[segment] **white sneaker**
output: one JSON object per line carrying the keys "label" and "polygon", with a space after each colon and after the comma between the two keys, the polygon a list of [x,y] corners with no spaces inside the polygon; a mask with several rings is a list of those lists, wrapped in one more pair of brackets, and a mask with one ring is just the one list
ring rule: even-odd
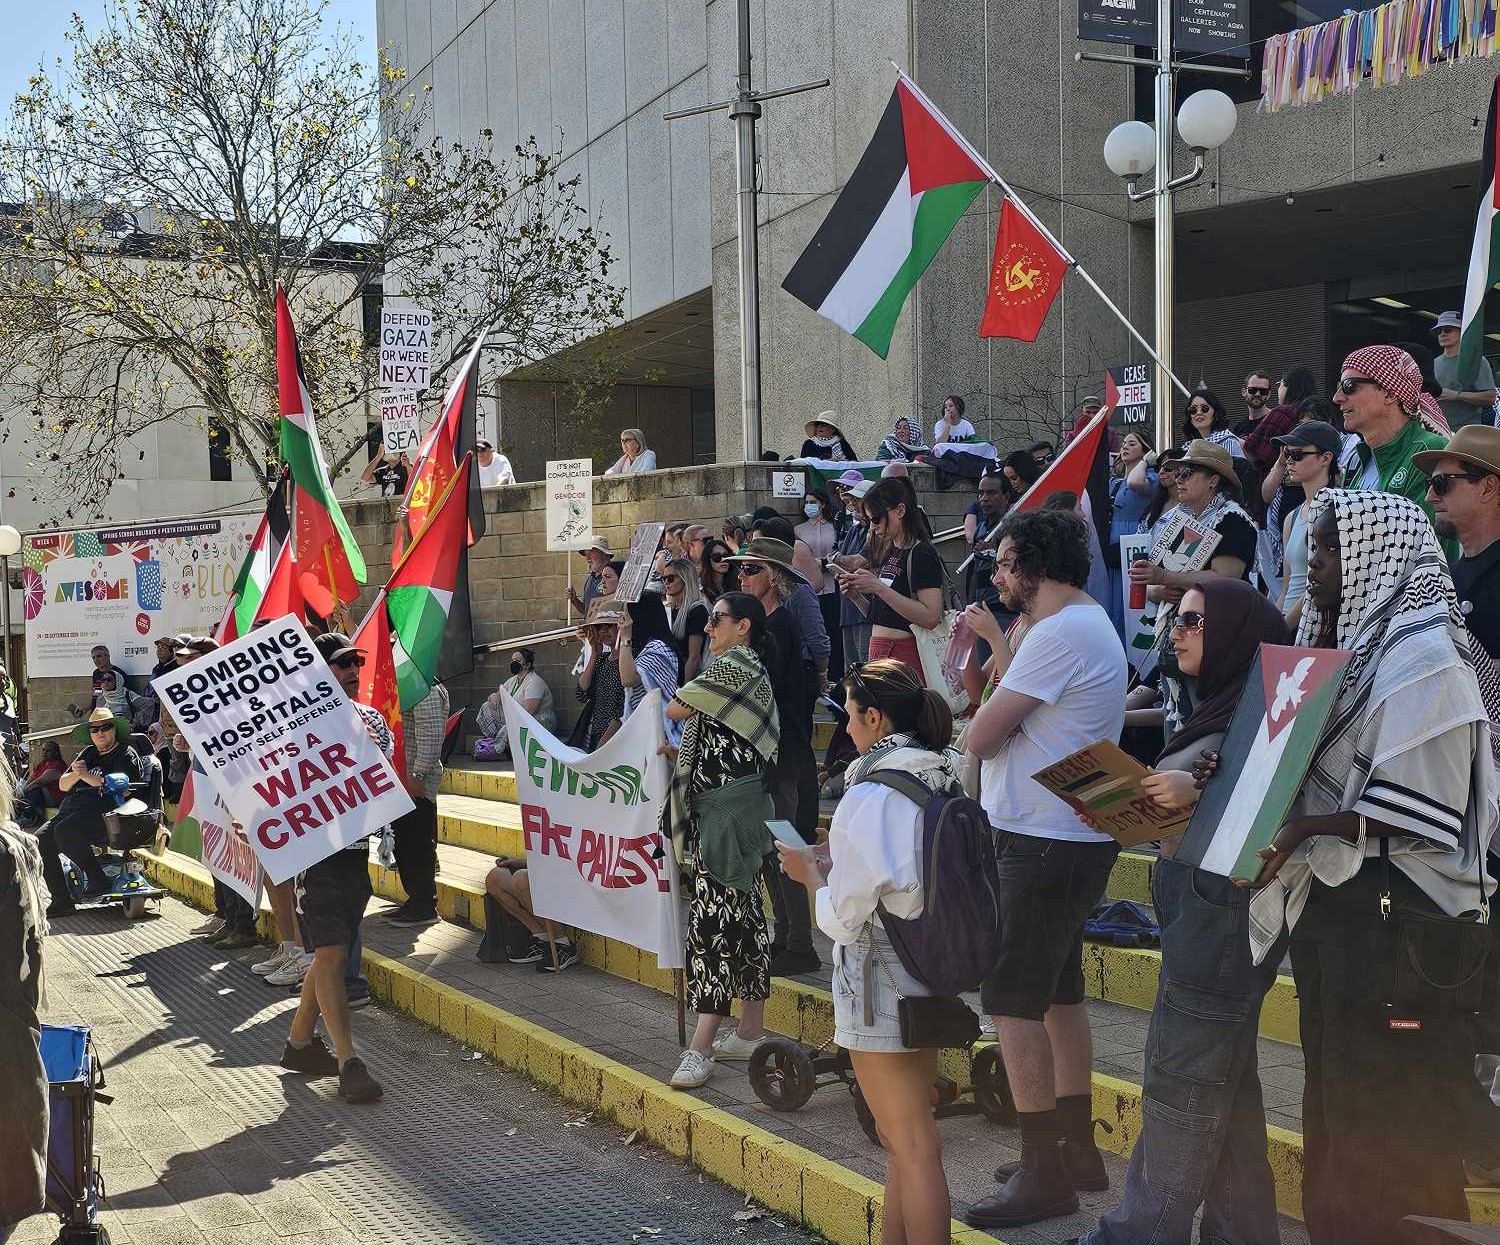
{"label": "white sneaker", "polygon": [[741,1038],[736,1030],[722,1030],[713,1043],[713,1059],[718,1060],[748,1060],[764,1040],[764,1036],[753,1040]]}
{"label": "white sneaker", "polygon": [[713,1059],[694,1050],[690,1049],[685,1051],[679,1067],[670,1080],[671,1087],[678,1089],[688,1089],[700,1087],[710,1079],[714,1069]]}
{"label": "white sneaker", "polygon": [[213,916],[198,926],[193,928],[190,932],[193,936],[204,937],[211,937],[221,932],[225,926],[225,922],[221,917]]}
{"label": "white sneaker", "polygon": [[296,944],[288,942],[281,942],[271,956],[250,966],[250,971],[259,976],[267,976],[285,964],[288,958],[298,952]]}
{"label": "white sneaker", "polygon": [[291,986],[300,984],[313,963],[314,957],[310,954],[295,950],[293,954],[288,957],[280,967],[265,975],[264,980],[269,986]]}

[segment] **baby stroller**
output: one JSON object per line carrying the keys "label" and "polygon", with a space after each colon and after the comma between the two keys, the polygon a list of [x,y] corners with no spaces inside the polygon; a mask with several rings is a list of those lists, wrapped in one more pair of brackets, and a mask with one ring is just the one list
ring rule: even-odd
{"label": "baby stroller", "polygon": [[105,1084],[100,1063],[91,1044],[91,1030],[86,1026],[54,1026],[42,1024],[40,1048],[49,1086],[50,1117],[47,1160],[46,1207],[63,1221],[57,1245],[108,1245],[109,1235],[97,1218],[104,1189],[93,1148],[94,1102],[112,1102],[111,1096],[99,1092]]}

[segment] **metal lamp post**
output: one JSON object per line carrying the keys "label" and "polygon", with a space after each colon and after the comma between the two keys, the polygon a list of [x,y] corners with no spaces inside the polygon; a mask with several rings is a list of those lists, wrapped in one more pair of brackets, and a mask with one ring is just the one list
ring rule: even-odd
{"label": "metal lamp post", "polygon": [[22,543],[19,531],[13,526],[0,523],[0,589],[4,590],[0,598],[0,625],[4,638],[0,646],[0,655],[7,670],[10,664],[9,648],[11,631],[10,587],[9,578],[9,558],[20,552]]}
{"label": "metal lamp post", "polygon": [[[1198,181],[1204,172],[1204,154],[1223,145],[1232,136],[1238,118],[1234,103],[1224,92],[1204,89],[1187,98],[1176,117],[1177,131],[1194,156],[1193,169],[1173,177],[1171,120],[1174,106],[1174,66],[1172,56],[1172,13],[1170,0],[1158,0],[1158,37],[1155,84],[1154,127],[1138,120],[1116,125],[1104,143],[1104,160],[1112,172],[1126,180],[1126,193],[1132,202],[1155,200],[1154,241],[1155,347],[1162,363],[1171,368],[1174,311],[1174,192]],[[1159,367],[1154,388],[1156,445],[1163,448],[1172,442],[1173,389],[1169,373]],[[1156,168],[1156,185],[1141,190],[1141,177]]]}

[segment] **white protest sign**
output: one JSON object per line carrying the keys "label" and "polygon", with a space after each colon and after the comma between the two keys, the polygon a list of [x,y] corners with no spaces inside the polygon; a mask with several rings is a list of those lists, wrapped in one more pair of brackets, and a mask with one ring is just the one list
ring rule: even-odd
{"label": "white protest sign", "polygon": [[801,471],[781,470],[773,470],[771,474],[773,498],[802,498],[805,493],[805,473]]}
{"label": "white protest sign", "polygon": [[546,461],[546,546],[549,551],[576,551],[589,548],[594,541],[592,497],[592,459],[583,458]]}
{"label": "white protest sign", "polygon": [[317,651],[299,619],[289,614],[186,666],[154,678],[152,686],[172,716],[229,812],[240,822],[271,883],[279,883],[379,829],[414,807],[394,769],[366,730],[364,722]]}
{"label": "white protest sign", "polygon": [[1125,652],[1131,665],[1139,669],[1143,660],[1153,651],[1156,605],[1146,600],[1146,585],[1132,583],[1127,570],[1133,561],[1147,559],[1152,541],[1149,534],[1123,535],[1119,541],[1121,565],[1124,569],[1122,595]]}
{"label": "white protest sign", "polygon": [[380,405],[383,446],[388,457],[394,459],[404,455],[414,458],[419,448],[422,437],[420,409],[416,393],[407,391],[382,391]]}
{"label": "white protest sign", "polygon": [[639,601],[651,572],[653,563],[666,526],[664,522],[648,522],[639,525],[632,537],[625,565],[620,575],[615,600],[624,603],[634,603]]}
{"label": "white protest sign", "polygon": [[672,845],[663,843],[657,823],[669,782],[666,761],[657,752],[663,741],[659,692],[652,691],[608,743],[591,754],[568,747],[541,726],[502,687],[501,694],[515,771],[533,908],[536,916],[594,932],[656,954],[660,968],[684,968],[684,943]]}
{"label": "white protest sign", "polygon": [[379,357],[379,388],[393,391],[420,392],[430,386],[433,355],[433,317],[430,311],[410,306],[394,305],[386,301],[381,308]]}

